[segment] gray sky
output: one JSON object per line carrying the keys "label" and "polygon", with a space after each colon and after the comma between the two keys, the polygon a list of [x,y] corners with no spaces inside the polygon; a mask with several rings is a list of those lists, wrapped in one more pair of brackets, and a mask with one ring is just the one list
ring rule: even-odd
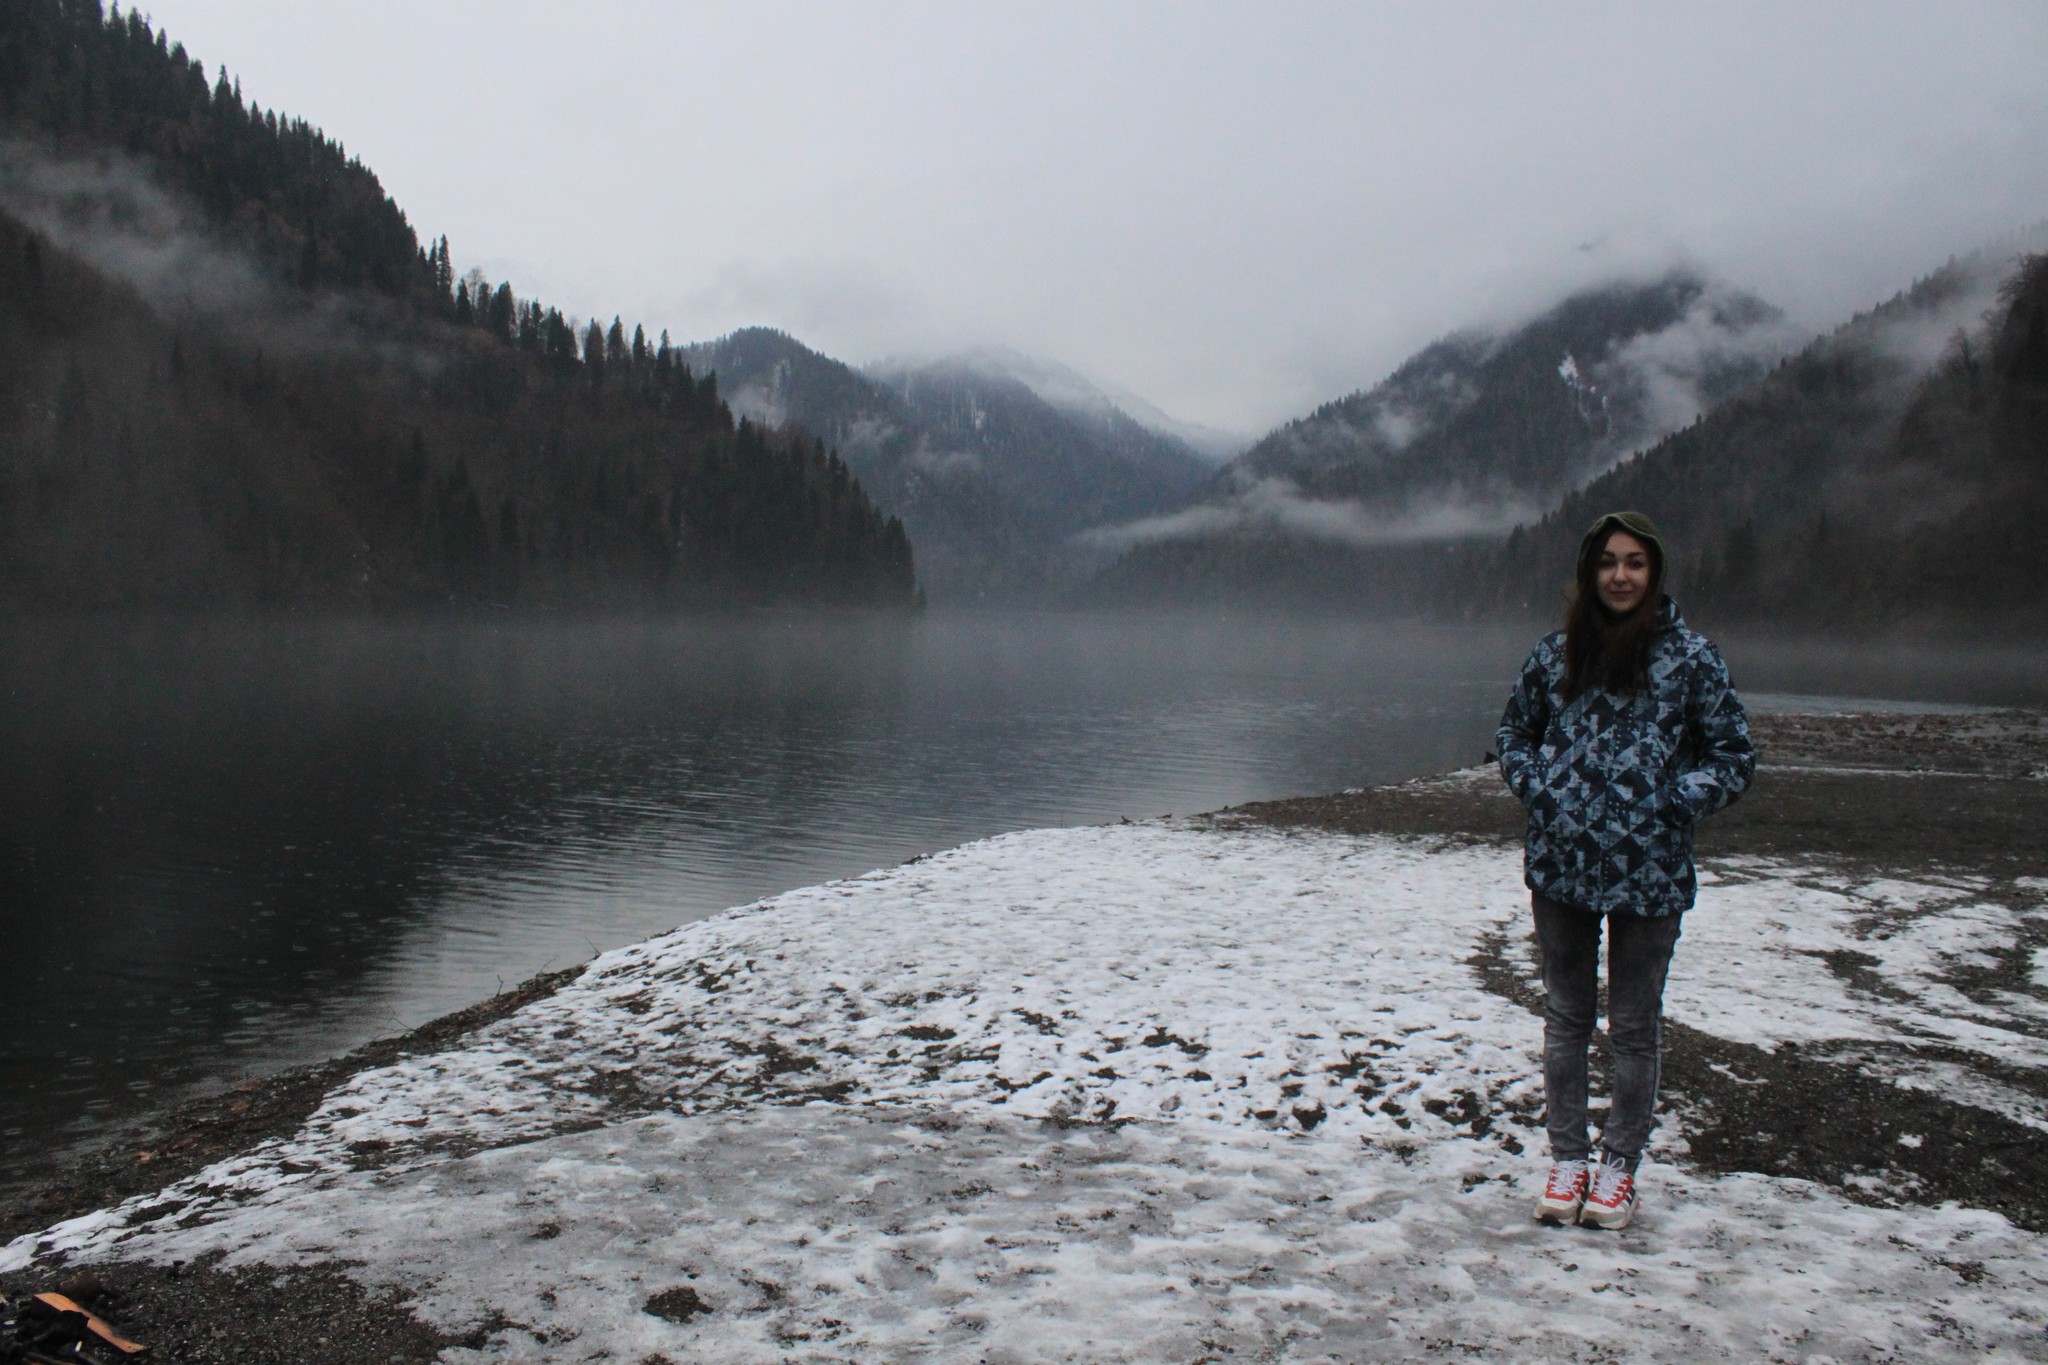
{"label": "gray sky", "polygon": [[2048,4],[2024,3],[1406,4],[666,3],[421,0],[159,0],[142,8],[213,71],[224,62],[252,99],[316,123],[372,166],[423,235],[448,234],[456,259],[578,314],[623,315],[688,341],[766,323],[850,362],[997,343],[1059,360],[1190,420],[1253,433],[1379,378],[1413,348],[1456,326],[1532,312],[1577,282],[1684,258],[1776,301],[1813,328],[1830,325],[1959,252],[2048,216]]}

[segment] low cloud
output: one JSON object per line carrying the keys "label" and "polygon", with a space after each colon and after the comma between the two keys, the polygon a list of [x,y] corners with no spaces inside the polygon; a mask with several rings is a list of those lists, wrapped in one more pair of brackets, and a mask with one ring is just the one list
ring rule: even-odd
{"label": "low cloud", "polygon": [[1794,350],[1807,338],[1778,311],[1717,286],[1709,286],[1677,321],[1659,331],[1639,334],[1616,347],[1601,364],[1602,378],[1634,398],[1636,430],[1627,433],[1623,444],[1636,449],[1688,424],[1725,393],[1732,376],[1753,373]]}
{"label": "low cloud", "polygon": [[758,424],[772,428],[779,427],[789,420],[789,409],[783,395],[775,388],[765,384],[755,383],[733,388],[721,388],[720,395],[736,416],[748,419]]}
{"label": "low cloud", "polygon": [[728,262],[700,286],[683,295],[657,297],[650,306],[653,313],[684,318],[684,326],[701,335],[718,335],[742,327],[772,325],[812,346],[834,352],[871,352],[879,341],[896,342],[929,328],[928,310],[916,291],[864,261],[813,259],[766,265],[745,261]]}
{"label": "low cloud", "polygon": [[903,352],[887,356],[860,367],[865,375],[897,389],[923,371],[960,372],[985,380],[1019,383],[1051,406],[1090,422],[1109,424],[1125,419],[1147,430],[1179,440],[1195,454],[1220,464],[1242,452],[1252,441],[1247,436],[1178,420],[1142,397],[1122,389],[1101,385],[1061,362],[1026,354],[1008,346],[978,345],[955,352]]}
{"label": "low cloud", "polygon": [[393,339],[386,328],[367,324],[387,302],[360,292],[320,292],[310,295],[282,288],[247,251],[221,238],[195,204],[160,184],[140,161],[111,151],[80,158],[58,156],[31,142],[0,139],[0,207],[107,277],[131,287],[160,317],[224,322],[235,335],[278,354],[343,358],[428,374],[442,362],[431,350]]}
{"label": "low cloud", "polygon": [[1399,404],[1389,403],[1375,407],[1371,415],[1375,431],[1382,442],[1392,451],[1399,452],[1430,427],[1431,423],[1428,417]]}
{"label": "low cloud", "polygon": [[271,286],[250,260],[211,241],[199,212],[160,186],[141,165],[111,152],[86,159],[58,158],[24,141],[0,140],[0,204],[61,248],[136,289],[157,311],[169,314],[213,314],[259,310],[271,305]]}
{"label": "low cloud", "polygon": [[1876,345],[1917,374],[1930,369],[1945,356],[1959,334],[1975,340],[1987,335],[2001,287],[2017,272],[2025,253],[2048,249],[2048,225],[2042,225],[2021,236],[2013,250],[1987,250],[1957,262],[1962,274],[1961,288],[1926,307],[1899,313],[1876,332]]}
{"label": "low cloud", "polygon": [[984,472],[985,466],[982,456],[972,450],[950,450],[935,447],[922,440],[910,458],[911,467],[922,472],[943,478],[965,475],[979,476]]}
{"label": "low cloud", "polygon": [[1450,498],[1389,513],[1354,501],[1307,498],[1290,480],[1269,477],[1237,490],[1227,498],[1167,514],[1085,531],[1074,539],[1080,548],[1095,553],[1119,553],[1148,543],[1224,536],[1289,537],[1364,548],[1502,533],[1540,514],[1540,508],[1495,500]]}

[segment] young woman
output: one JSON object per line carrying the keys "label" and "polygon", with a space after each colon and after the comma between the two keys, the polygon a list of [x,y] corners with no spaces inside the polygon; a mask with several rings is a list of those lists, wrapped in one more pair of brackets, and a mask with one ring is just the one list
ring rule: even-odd
{"label": "young woman", "polygon": [[[1582,539],[1564,629],[1538,642],[1505,709],[1498,735],[1502,775],[1529,812],[1525,865],[1546,994],[1544,1078],[1551,1169],[1536,1212],[1544,1221],[1626,1227],[1638,1203],[1635,1175],[1652,1123],[1659,1074],[1662,992],[1684,912],[1694,904],[1693,826],[1740,795],[1755,771],[1744,709],[1713,643],[1686,628],[1676,606],[1662,591],[1666,555],[1657,526],[1639,512],[1603,515]],[[1587,1130],[1588,1048],[1595,1022],[1598,960],[1603,927],[1607,935],[1612,1095],[1596,1161]]]}

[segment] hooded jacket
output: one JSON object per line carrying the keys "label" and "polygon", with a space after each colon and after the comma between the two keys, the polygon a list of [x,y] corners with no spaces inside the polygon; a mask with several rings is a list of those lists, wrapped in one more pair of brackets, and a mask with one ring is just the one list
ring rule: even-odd
{"label": "hooded jacket", "polygon": [[1598,913],[1664,916],[1692,908],[1697,886],[1692,853],[1694,823],[1737,799],[1753,776],[1755,761],[1745,715],[1719,652],[1711,642],[1686,628],[1675,603],[1664,598],[1651,646],[1647,688],[1622,696],[1594,686],[1568,702],[1562,696],[1565,659],[1563,631],[1546,636],[1531,652],[1502,717],[1498,735],[1501,775],[1529,812],[1524,879],[1531,889],[1549,899]]}

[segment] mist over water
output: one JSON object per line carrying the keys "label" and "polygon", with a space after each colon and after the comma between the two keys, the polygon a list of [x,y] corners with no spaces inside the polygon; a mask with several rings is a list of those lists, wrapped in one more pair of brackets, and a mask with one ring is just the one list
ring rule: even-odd
{"label": "mist over water", "polygon": [[[532,975],[777,891],[872,869],[1003,830],[1194,812],[1241,801],[1383,782],[1478,762],[1532,632],[1323,620],[939,613],[923,618],[764,616],[711,621],[241,622],[218,620],[11,622],[0,627],[0,917],[11,988],[0,996],[0,1127],[7,1166],[189,1087],[320,1056],[412,1026]],[[2048,669],[2039,650],[1964,658],[1942,648],[1834,650],[1785,640],[1724,644],[1745,689],[1988,704],[2048,701]]]}
{"label": "mist over water", "polygon": [[27,1134],[124,1111],[181,1085],[326,1053],[416,1024],[548,968],[789,887],[864,871],[1005,829],[1193,811],[1256,797],[1366,783],[1477,759],[1517,646],[1499,635],[1298,622],[939,615],[919,620],[785,616],[699,622],[267,623],[179,620],[8,624],[0,671],[4,692],[4,928],[11,968],[0,1068],[0,1126],[13,1150]]}

